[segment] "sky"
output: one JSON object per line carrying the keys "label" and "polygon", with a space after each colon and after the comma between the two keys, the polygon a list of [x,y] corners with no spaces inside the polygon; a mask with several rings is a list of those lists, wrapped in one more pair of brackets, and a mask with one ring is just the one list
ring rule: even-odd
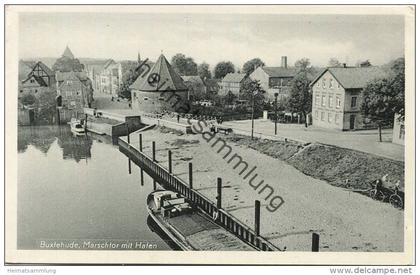
{"label": "sky", "polygon": [[137,60],[137,54],[154,61],[162,53],[169,59],[178,52],[193,57],[196,63],[207,62],[213,67],[220,61],[232,61],[239,69],[247,60],[257,57],[261,58],[267,66],[281,66],[281,56],[288,56],[288,65],[293,65],[296,60],[305,57],[310,59],[313,66],[325,66],[331,57],[352,65],[359,61],[369,59],[373,65],[381,65],[404,55],[404,17],[396,15],[306,15],[244,14],[198,14],[120,13],[21,13],[19,17],[19,54],[21,59],[44,57],[60,57],[67,44],[76,57],[109,58],[116,60]]}

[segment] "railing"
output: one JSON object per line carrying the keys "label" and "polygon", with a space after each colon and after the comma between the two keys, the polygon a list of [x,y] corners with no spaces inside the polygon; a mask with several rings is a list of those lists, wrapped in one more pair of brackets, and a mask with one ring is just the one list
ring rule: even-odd
{"label": "railing", "polygon": [[267,251],[280,251],[277,247],[263,237],[255,233],[252,229],[224,210],[217,208],[216,204],[202,194],[195,190],[190,188],[187,183],[171,173],[165,168],[156,162],[154,162],[152,158],[141,152],[124,140],[120,138],[118,140],[120,151],[127,155],[129,159],[144,170],[148,174],[164,186],[169,189],[175,190],[184,196],[203,211],[211,217],[213,217],[213,214],[217,213],[217,217],[215,221],[224,228],[246,243],[249,244],[258,250]]}

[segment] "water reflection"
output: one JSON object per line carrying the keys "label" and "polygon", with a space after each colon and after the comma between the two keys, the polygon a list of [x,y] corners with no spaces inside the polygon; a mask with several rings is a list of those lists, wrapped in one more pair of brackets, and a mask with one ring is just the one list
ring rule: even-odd
{"label": "water reflection", "polygon": [[159,231],[147,221],[148,211],[145,203],[147,195],[153,191],[153,181],[145,174],[144,185],[140,185],[140,174],[138,169],[134,169],[132,174],[128,174],[127,167],[127,158],[112,143],[111,138],[92,134],[77,137],[72,134],[69,126],[31,126],[33,127],[18,127],[18,142],[17,227],[17,249],[39,249],[39,241],[52,239],[61,240],[75,240],[98,239],[131,240],[145,241],[151,244],[156,244],[158,250],[170,250],[172,246],[165,235],[160,238]]}
{"label": "water reflection", "polygon": [[92,136],[90,135],[76,136],[71,132],[70,127],[66,126],[30,126],[26,127],[18,127],[18,153],[24,153],[27,149],[29,144],[31,145],[46,155],[53,142],[57,140],[58,146],[62,149],[63,159],[73,159],[77,162],[83,159],[87,160],[91,158]]}

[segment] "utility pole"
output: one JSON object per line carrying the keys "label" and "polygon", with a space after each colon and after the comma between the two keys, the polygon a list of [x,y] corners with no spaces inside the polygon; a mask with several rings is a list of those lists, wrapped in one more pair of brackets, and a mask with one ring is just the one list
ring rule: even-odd
{"label": "utility pole", "polygon": [[275,111],[275,135],[277,135],[277,116],[278,118],[277,113],[277,107],[278,97],[279,93],[276,93],[274,94],[275,98],[275,107],[274,105]]}

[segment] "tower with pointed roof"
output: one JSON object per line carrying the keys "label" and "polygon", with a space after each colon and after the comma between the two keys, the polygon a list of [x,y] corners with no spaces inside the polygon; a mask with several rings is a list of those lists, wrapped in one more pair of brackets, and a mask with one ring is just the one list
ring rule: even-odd
{"label": "tower with pointed roof", "polygon": [[163,54],[161,54],[155,64],[151,68],[146,64],[141,64],[146,68],[141,68],[142,72],[133,84],[130,86],[132,98],[132,108],[146,113],[161,113],[166,111],[179,112],[188,112],[189,108],[188,101],[188,88],[181,77],[174,70]]}
{"label": "tower with pointed roof", "polygon": [[68,46],[67,45],[62,55],[62,57],[67,57],[71,59],[74,59],[74,55],[73,54]]}

